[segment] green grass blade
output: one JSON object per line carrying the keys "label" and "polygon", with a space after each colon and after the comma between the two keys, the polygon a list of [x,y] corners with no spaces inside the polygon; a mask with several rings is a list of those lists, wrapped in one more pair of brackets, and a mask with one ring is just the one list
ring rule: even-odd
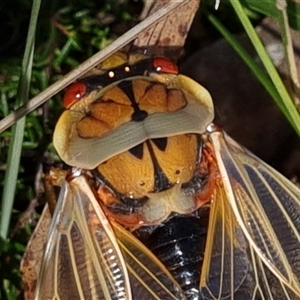
{"label": "green grass blade", "polygon": [[[23,138],[25,123],[25,118],[21,118],[12,129],[12,138],[10,142],[7,161],[7,166],[4,184],[2,202],[2,212],[0,234],[3,239],[7,238],[15,193],[18,174]],[[34,0],[33,3],[28,33],[24,55],[22,63],[21,75],[18,89],[17,102],[17,106],[22,105],[28,98],[31,75],[32,60],[33,60],[34,43],[38,14],[40,7],[41,0]]]}
{"label": "green grass blade", "polygon": [[289,25],[294,29],[299,31],[300,29],[300,3],[296,3],[298,2],[294,0],[287,0],[283,1],[279,0],[268,0],[258,1],[240,0],[241,4],[246,8],[253,11],[253,10],[262,14],[278,20],[280,13],[278,9],[278,4],[281,5],[287,5],[286,10],[287,15],[289,20]]}
{"label": "green grass blade", "polygon": [[230,0],[230,4],[231,3],[244,28],[248,35],[261,60],[269,75],[271,80],[276,88],[278,93],[281,97],[281,101],[276,102],[298,135],[300,136],[300,117],[296,108],[279,75],[274,65],[251,23],[246,14],[242,6],[239,1],[234,0]]}

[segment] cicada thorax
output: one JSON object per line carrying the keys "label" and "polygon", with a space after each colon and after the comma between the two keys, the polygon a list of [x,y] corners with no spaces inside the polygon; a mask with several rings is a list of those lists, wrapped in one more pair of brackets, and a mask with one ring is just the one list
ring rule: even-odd
{"label": "cicada thorax", "polygon": [[[199,85],[186,77],[177,74],[177,68],[169,61],[162,58],[148,59],[139,57],[128,60],[120,66],[110,69],[100,75],[94,75],[75,83],[65,95],[64,102],[69,109],[64,112],[55,130],[54,143],[62,159],[69,164],[91,170],[98,182],[96,192],[103,207],[116,221],[128,226],[135,226],[155,224],[163,221],[172,213],[186,214],[192,212],[210,199],[207,188],[211,183],[209,166],[203,163],[201,134],[212,117],[211,99],[209,95],[203,96],[206,91]],[[145,65],[151,66],[149,70],[145,70]],[[199,119],[199,114],[203,116],[203,120]],[[103,83],[110,83],[105,87]],[[135,61],[133,65],[128,62]]]}
{"label": "cicada thorax", "polygon": [[156,224],[161,222],[167,219],[171,213],[186,214],[191,213],[210,199],[212,183],[214,179],[208,167],[206,170],[200,169],[200,162],[199,157],[201,146],[198,135],[186,135],[155,139],[149,140],[123,153],[116,156],[104,163],[98,166],[93,173],[100,183],[100,186],[97,191],[109,214],[113,215],[114,219],[126,226],[136,226]]}
{"label": "cicada thorax", "polygon": [[[115,219],[127,225],[152,224],[160,222],[167,218],[170,212],[189,213],[195,210],[201,203],[202,199],[196,196],[202,189],[207,180],[208,169],[205,173],[200,173],[199,164],[200,166],[201,140],[198,134],[183,134],[173,136],[150,139],[133,147],[126,151],[116,155],[96,167],[94,174],[101,184],[98,190],[98,195]],[[100,136],[127,122],[140,122],[146,119],[151,114],[177,111],[187,106],[187,101],[182,91],[178,89],[168,89],[164,84],[142,78],[122,81],[107,91],[102,98],[92,104],[90,114],[82,119],[77,125],[77,129],[81,137],[90,137],[95,134]],[[95,128],[99,122],[98,128],[103,128],[104,132],[93,132],[88,128]],[[198,182],[197,186],[192,185],[191,181]]]}

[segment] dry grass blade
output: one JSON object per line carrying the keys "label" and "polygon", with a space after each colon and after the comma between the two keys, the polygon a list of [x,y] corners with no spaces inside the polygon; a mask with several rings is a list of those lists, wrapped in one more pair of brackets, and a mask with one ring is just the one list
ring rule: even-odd
{"label": "dry grass blade", "polygon": [[168,4],[164,6],[139,24],[127,32],[111,44],[90,58],[65,76],[63,78],[29,101],[23,106],[9,115],[7,117],[0,121],[0,133],[15,123],[16,121],[47,101],[53,96],[94,67],[113,53],[125,46],[137,37],[140,33],[159,21],[168,15],[173,12],[173,10],[189,2],[188,0],[183,0],[181,1],[172,1]]}

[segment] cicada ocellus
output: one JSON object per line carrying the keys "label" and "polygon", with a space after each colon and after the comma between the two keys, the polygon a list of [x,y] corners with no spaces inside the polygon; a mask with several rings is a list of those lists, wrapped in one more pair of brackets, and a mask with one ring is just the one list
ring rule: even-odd
{"label": "cicada ocellus", "polygon": [[300,299],[300,190],[277,172],[236,143],[219,128],[211,123],[214,117],[212,100],[209,94],[201,85],[178,73],[177,65],[166,59],[118,53],[104,62],[98,70],[70,86],[64,97],[65,110],[58,122],[54,134],[54,145],[63,161],[74,168],[61,183],[61,191],[49,231],[36,288],[35,299],[250,299]]}

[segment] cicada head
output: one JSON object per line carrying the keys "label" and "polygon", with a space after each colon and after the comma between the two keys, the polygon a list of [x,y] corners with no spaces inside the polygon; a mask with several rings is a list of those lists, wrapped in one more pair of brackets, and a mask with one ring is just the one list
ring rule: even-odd
{"label": "cicada head", "polygon": [[83,78],[70,86],[64,97],[64,102],[67,109],[60,118],[55,129],[53,141],[55,147],[62,160],[69,165],[89,169],[93,169],[115,155],[126,151],[149,139],[166,137],[189,133],[203,133],[206,127],[214,117],[212,100],[208,92],[200,85],[191,79],[178,73],[176,65],[169,60],[162,58],[151,58],[140,55],[133,55],[117,54],[102,63],[100,74]]}

